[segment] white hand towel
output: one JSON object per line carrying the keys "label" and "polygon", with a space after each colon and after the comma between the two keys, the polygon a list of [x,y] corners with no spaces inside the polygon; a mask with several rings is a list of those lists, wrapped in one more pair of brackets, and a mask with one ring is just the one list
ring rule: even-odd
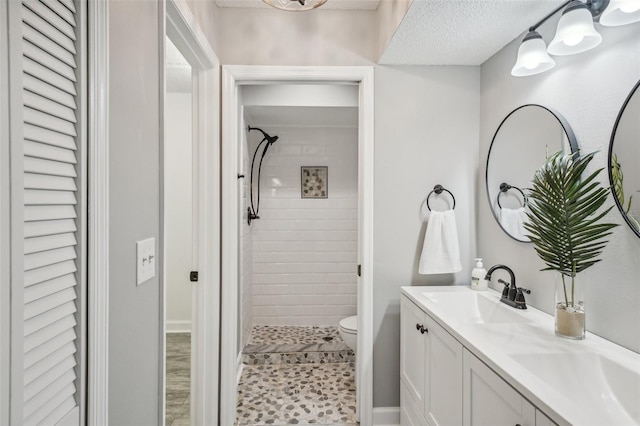
{"label": "white hand towel", "polygon": [[419,267],[419,274],[440,274],[457,272],[462,270],[460,259],[459,245],[454,210],[443,211],[431,211],[429,215]]}
{"label": "white hand towel", "polygon": [[524,206],[516,209],[502,208],[500,210],[500,224],[507,233],[516,239],[522,241],[530,241],[529,237],[525,233],[526,231],[523,225],[528,221],[528,218]]}

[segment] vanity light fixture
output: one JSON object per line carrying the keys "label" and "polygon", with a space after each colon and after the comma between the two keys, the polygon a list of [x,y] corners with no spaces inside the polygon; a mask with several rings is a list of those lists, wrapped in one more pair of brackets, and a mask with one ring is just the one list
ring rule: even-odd
{"label": "vanity light fixture", "polygon": [[549,45],[548,52],[553,55],[570,55],[585,52],[598,46],[602,40],[602,36],[594,29],[593,16],[591,9],[586,4],[579,0],[572,0],[565,9],[558,23],[555,36]]}
{"label": "vanity light fixture", "polygon": [[517,60],[511,72],[512,76],[526,76],[533,75],[547,71],[555,66],[555,61],[547,54],[546,45],[539,33],[534,30],[530,30],[523,40],[519,48],[518,53]]}
{"label": "vanity light fixture", "polygon": [[[640,0],[568,0],[562,4],[529,29],[519,48],[516,63],[510,73],[514,76],[528,76],[538,74],[553,68],[556,62],[548,55],[568,55],[581,53],[596,47],[602,42],[602,36],[595,30],[594,21],[599,19],[601,24],[607,26],[615,26],[624,25],[640,21]],[[552,16],[559,12],[563,9],[562,16],[558,23],[555,35],[547,49],[542,37],[536,30]]]}
{"label": "vanity light fixture", "polygon": [[600,18],[600,24],[604,26],[619,26],[633,23],[640,22],[640,1],[636,0],[610,0],[609,6],[605,9]]}
{"label": "vanity light fixture", "polygon": [[278,9],[290,11],[305,11],[314,9],[319,7],[323,5],[328,0],[263,0],[263,2],[269,5]]}

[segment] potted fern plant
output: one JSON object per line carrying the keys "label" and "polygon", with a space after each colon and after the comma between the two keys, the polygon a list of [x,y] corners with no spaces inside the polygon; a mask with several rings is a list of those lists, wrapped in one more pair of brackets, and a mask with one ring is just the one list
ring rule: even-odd
{"label": "potted fern plant", "polygon": [[576,159],[573,154],[566,154],[561,151],[552,155],[535,174],[532,187],[529,191],[530,208],[528,212],[529,221],[524,226],[529,233],[537,254],[546,265],[542,270],[557,271],[559,278],[556,283],[555,326],[556,335],[573,339],[584,339],[585,333],[584,284],[577,278],[580,273],[600,261],[599,257],[608,242],[607,238],[616,224],[600,223],[604,216],[611,210],[612,206],[602,209],[609,192],[596,178],[603,169],[596,170],[584,179],[583,174],[596,153],[591,153]]}

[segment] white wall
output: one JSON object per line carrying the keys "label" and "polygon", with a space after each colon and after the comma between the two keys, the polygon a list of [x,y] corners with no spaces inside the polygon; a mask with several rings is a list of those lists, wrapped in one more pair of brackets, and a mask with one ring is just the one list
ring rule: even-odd
{"label": "white wall", "polygon": [[[577,137],[579,146],[584,153],[599,151],[594,160],[592,169],[606,167],[600,177],[604,185],[609,186],[606,170],[608,144],[615,120],[624,100],[640,76],[640,23],[623,27],[597,27],[604,39],[603,43],[593,51],[567,57],[555,57],[557,67],[550,71],[533,77],[515,78],[510,75],[521,37],[511,43],[482,65],[480,156],[481,169],[477,175],[478,187],[478,234],[479,252],[486,260],[485,265],[503,263],[513,267],[519,284],[533,291],[527,298],[529,304],[550,313],[553,308],[553,272],[539,272],[544,266],[535,254],[533,247],[529,244],[515,242],[503,233],[495,221],[487,203],[484,176],[485,162],[492,136],[505,115],[522,104],[535,103],[554,108],[567,119]],[[636,351],[640,351],[640,280],[640,241],[623,221],[615,207],[606,219],[622,225],[615,229],[610,243],[603,254],[603,261],[579,275],[586,282],[587,330]],[[548,43],[554,32],[557,17],[538,30]]]}
{"label": "white wall", "polygon": [[[269,150],[263,164],[259,220],[252,222],[253,242],[253,320],[255,324],[335,326],[344,317],[356,314],[357,211],[358,199],[357,149],[358,135],[357,128],[301,127],[270,127],[263,129],[271,135],[278,135],[279,139]],[[301,199],[300,166],[328,166],[328,199]],[[262,137],[257,131],[249,134],[251,156]]]}
{"label": "white wall", "polygon": [[[373,330],[374,342],[374,407],[399,406],[400,286],[421,285],[469,284],[473,258],[477,255],[476,246],[475,206],[476,202],[475,185],[478,156],[480,68],[476,67],[423,67],[377,66],[375,70],[375,157]],[[417,267],[425,231],[422,203],[431,189],[438,183],[452,191],[456,198],[456,217],[463,271],[455,274],[418,276]],[[435,198],[432,207],[440,210],[444,207]]]}
{"label": "white wall", "polygon": [[168,332],[187,332],[191,330],[191,283],[189,279],[189,272],[192,267],[192,112],[192,93],[167,93],[165,100],[165,201],[166,280],[166,323]]}
{"label": "white wall", "polygon": [[271,8],[219,8],[218,12],[219,16],[219,39],[226,41],[220,45],[220,57],[223,64],[265,65],[372,65],[377,59],[377,11],[337,10],[325,10],[319,9],[302,13],[291,13]]}

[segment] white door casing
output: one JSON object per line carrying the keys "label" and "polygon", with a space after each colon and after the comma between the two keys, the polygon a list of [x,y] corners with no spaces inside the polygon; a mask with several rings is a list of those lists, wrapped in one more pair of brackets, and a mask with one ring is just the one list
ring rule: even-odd
{"label": "white door casing", "polygon": [[224,66],[222,73],[222,225],[222,308],[220,388],[220,425],[233,424],[235,417],[237,378],[236,363],[238,322],[237,318],[238,282],[238,221],[241,215],[237,208],[239,196],[238,173],[240,118],[238,112],[238,86],[247,84],[314,83],[324,84],[359,83],[359,139],[358,143],[359,161],[359,219],[358,264],[362,265],[362,275],[358,279],[358,290],[357,303],[358,307],[357,378],[357,410],[360,423],[366,425],[372,424],[373,396],[373,354],[372,317],[373,225],[373,115],[374,110],[373,89],[373,67],[336,67]]}

